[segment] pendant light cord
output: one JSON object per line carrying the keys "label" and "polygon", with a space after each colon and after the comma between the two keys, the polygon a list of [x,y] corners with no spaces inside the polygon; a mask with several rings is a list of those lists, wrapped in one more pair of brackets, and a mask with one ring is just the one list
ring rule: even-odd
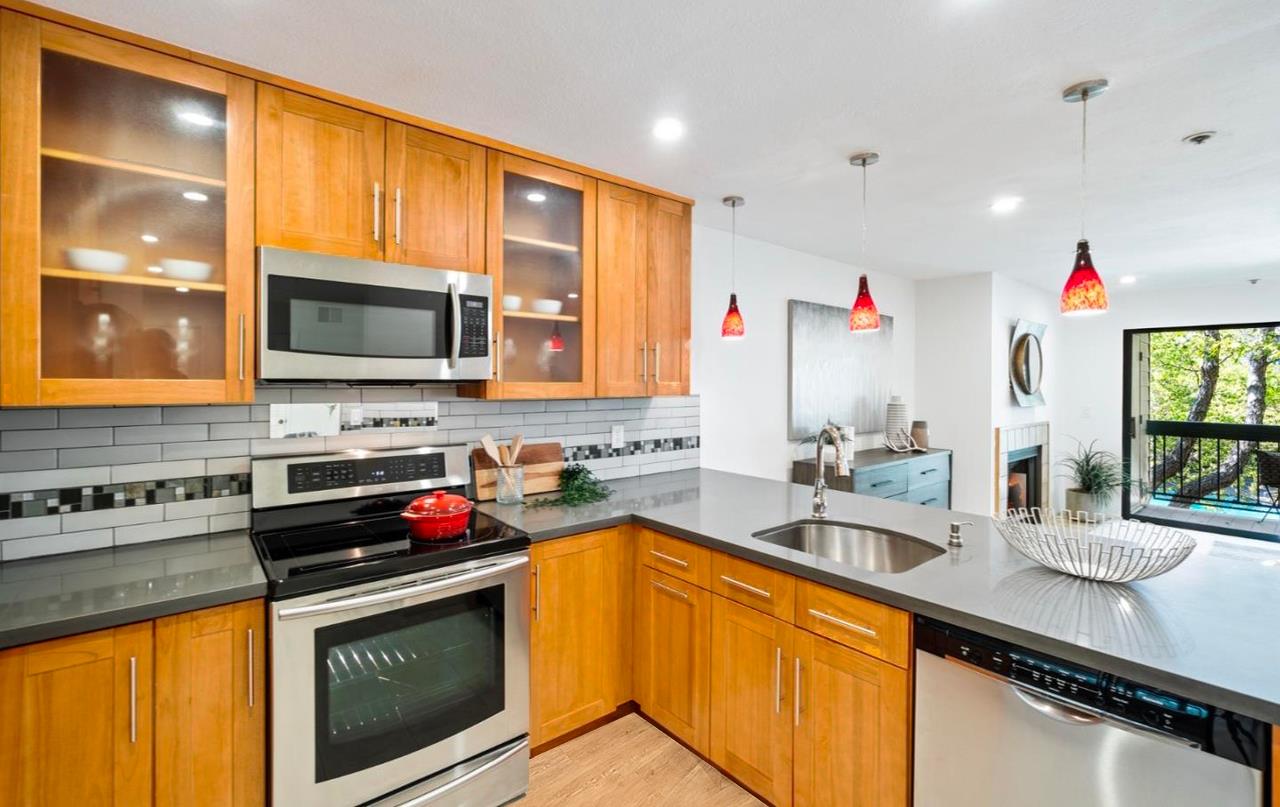
{"label": "pendant light cord", "polygon": [[861,254],[860,258],[863,265],[861,268],[865,271],[866,267],[866,254],[868,225],[867,220],[867,163],[865,157],[862,161],[863,174],[862,183],[862,191]]}
{"label": "pendant light cord", "polygon": [[1081,92],[1082,114],[1082,135],[1080,195],[1080,240],[1085,239],[1085,224],[1087,200],[1087,105],[1090,92],[1086,89]]}
{"label": "pendant light cord", "polygon": [[737,203],[735,202],[731,207],[731,294],[736,293],[736,213]]}

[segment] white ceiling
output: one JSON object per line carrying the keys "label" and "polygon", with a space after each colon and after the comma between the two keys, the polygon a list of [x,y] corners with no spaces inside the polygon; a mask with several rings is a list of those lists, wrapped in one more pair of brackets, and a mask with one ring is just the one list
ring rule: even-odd
{"label": "white ceiling", "polygon": [[[1079,106],[1060,101],[1061,88],[1082,79],[1105,75],[1113,89],[1090,105],[1090,237],[1103,276],[1134,274],[1143,282],[1193,283],[1280,275],[1280,2],[1273,0],[704,0],[593,2],[589,0],[390,0],[361,3],[325,0],[44,0],[60,9],[567,158],[695,197],[699,223],[728,229],[727,193],[747,197],[738,222],[742,234],[859,265],[858,171],[845,163],[853,150],[877,148],[884,159],[871,169],[868,267],[916,278],[994,269],[1049,288],[1059,288],[1071,263],[1078,230]],[[689,132],[679,144],[659,144],[649,134],[654,118],[681,117]],[[999,218],[986,209],[994,197],[1010,194],[1026,198],[1019,212]],[[1180,143],[1184,134],[1216,128],[1220,136],[1200,147]]]}

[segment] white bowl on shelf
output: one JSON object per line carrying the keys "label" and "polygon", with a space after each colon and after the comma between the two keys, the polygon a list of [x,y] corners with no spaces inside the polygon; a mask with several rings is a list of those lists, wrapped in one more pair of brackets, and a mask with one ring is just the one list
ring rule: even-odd
{"label": "white bowl on shelf", "polygon": [[77,247],[65,248],[65,256],[68,264],[73,268],[79,270],[113,274],[122,273],[128,265],[129,259],[127,255],[117,252],[99,249]]}
{"label": "white bowl on shelf", "polygon": [[563,306],[563,302],[558,300],[543,298],[532,300],[532,308],[534,312],[542,314],[553,315],[557,315],[561,313]]}
{"label": "white bowl on shelf", "polygon": [[522,296],[508,294],[502,296],[502,306],[504,311],[520,311],[523,301]]}
{"label": "white bowl on shelf", "polygon": [[206,281],[211,277],[213,268],[211,264],[206,262],[182,259],[162,258],[159,262],[166,276],[175,279],[196,282]]}

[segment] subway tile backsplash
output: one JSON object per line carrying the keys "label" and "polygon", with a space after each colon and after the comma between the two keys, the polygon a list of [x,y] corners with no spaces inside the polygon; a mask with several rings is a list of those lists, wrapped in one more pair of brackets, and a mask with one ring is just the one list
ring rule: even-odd
{"label": "subway tile backsplash", "polygon": [[[566,461],[580,462],[606,480],[699,466],[699,406],[697,396],[626,399],[483,401],[455,398],[451,388],[378,387],[356,388],[336,386],[259,387],[253,405],[0,410],[0,560],[12,560],[248,527],[251,489],[250,461],[253,456],[319,453],[350,448],[394,448],[461,443],[475,449],[484,433],[503,441],[522,433],[531,443],[553,440],[563,444]],[[341,430],[338,435],[270,439],[269,404],[336,403],[342,406]],[[611,448],[611,430],[616,424],[625,427],[623,448]]]}

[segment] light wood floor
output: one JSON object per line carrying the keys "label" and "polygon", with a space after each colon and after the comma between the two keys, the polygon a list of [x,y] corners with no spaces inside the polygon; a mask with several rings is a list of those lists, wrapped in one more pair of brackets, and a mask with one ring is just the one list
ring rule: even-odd
{"label": "light wood floor", "polygon": [[723,807],[753,807],[764,804],[635,713],[631,714],[539,755],[532,760],[528,796],[517,803],[520,807],[595,807],[602,805],[621,807],[688,805]]}

